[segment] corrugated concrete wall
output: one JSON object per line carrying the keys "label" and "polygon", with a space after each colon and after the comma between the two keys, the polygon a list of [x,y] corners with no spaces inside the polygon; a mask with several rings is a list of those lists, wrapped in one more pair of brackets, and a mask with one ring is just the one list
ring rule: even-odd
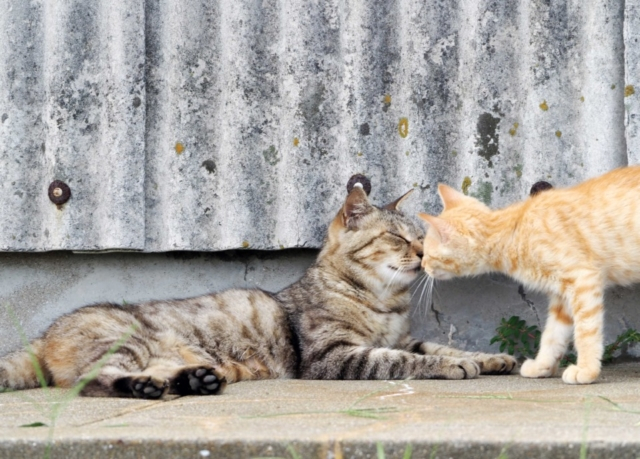
{"label": "corrugated concrete wall", "polygon": [[[390,200],[412,187],[418,188],[405,210],[439,211],[434,185],[445,181],[498,207],[525,196],[531,184],[542,178],[563,186],[640,159],[638,83],[639,68],[640,0],[536,0],[525,2],[477,0],[418,1],[298,0],[195,1],[191,0],[0,0],[0,235],[0,251],[18,251],[130,249],[151,252],[177,250],[213,251],[234,248],[270,249],[320,246],[326,223],[343,200],[347,178],[357,171],[372,177],[376,202]],[[70,185],[71,199],[59,208],[48,197],[48,185],[58,179]]]}

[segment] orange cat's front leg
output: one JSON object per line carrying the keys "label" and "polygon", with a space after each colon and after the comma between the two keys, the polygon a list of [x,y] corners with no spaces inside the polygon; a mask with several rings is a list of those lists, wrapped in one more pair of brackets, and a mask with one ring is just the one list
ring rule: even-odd
{"label": "orange cat's front leg", "polygon": [[540,348],[535,360],[529,359],[524,362],[521,367],[521,375],[530,378],[536,378],[549,377],[554,375],[558,367],[559,362],[566,351],[567,347],[573,328],[573,321],[570,315],[566,312],[564,302],[560,296],[552,296],[550,300],[548,318],[541,337]]}

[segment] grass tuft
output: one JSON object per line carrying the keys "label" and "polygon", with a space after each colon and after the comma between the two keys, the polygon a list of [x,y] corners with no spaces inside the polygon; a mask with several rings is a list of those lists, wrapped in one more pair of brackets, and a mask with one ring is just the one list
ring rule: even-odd
{"label": "grass tuft", "polygon": [[44,416],[48,418],[49,424],[39,421],[19,426],[24,428],[49,427],[44,457],[46,459],[50,459],[53,442],[53,437],[57,421],[71,401],[78,397],[83,388],[98,375],[101,369],[107,361],[137,330],[137,326],[132,324],[129,331],[119,338],[90,370],[86,376],[60,397],[49,386],[39,361],[32,348],[28,339],[17,318],[14,311],[9,305],[4,305],[24,345],[28,352],[40,386],[44,391],[47,404],[46,408],[38,401],[19,391],[10,390],[18,395],[31,401]]}

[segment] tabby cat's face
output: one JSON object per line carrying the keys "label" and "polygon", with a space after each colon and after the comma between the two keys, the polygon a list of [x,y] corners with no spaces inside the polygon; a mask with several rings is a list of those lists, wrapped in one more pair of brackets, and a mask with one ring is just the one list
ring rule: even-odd
{"label": "tabby cat's face", "polygon": [[402,198],[383,208],[375,207],[369,203],[365,193],[360,189],[354,188],[340,212],[331,224],[326,248],[327,252],[342,256],[336,257],[351,265],[351,271],[356,273],[360,279],[365,278],[384,286],[404,287],[411,283],[420,272],[420,263],[422,256],[423,230],[410,219],[396,209]]}

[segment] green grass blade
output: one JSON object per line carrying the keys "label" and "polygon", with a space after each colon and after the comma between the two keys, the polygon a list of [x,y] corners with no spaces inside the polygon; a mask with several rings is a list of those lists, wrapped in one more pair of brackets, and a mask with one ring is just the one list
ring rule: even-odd
{"label": "green grass blade", "polygon": [[292,445],[288,445],[287,448],[287,450],[290,454],[292,458],[293,459],[302,459],[302,456],[299,454],[297,452],[293,447]]}

